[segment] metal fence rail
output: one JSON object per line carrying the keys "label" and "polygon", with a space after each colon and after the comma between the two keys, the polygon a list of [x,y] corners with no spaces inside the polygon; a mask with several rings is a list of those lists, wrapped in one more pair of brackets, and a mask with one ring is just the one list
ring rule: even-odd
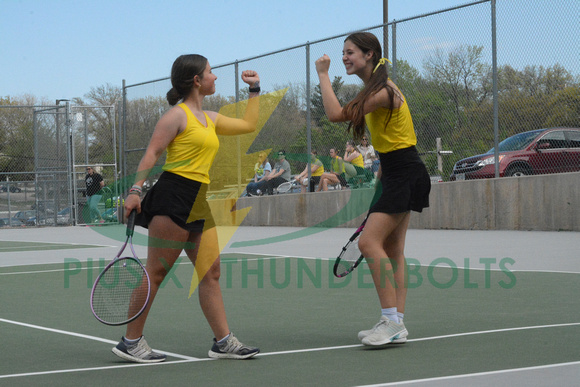
{"label": "metal fence rail", "polygon": [[[495,147],[495,176],[500,176],[498,143],[509,136],[534,129],[559,126],[579,127],[577,94],[580,68],[578,64],[574,37],[554,45],[551,39],[535,40],[533,50],[528,50],[523,42],[529,41],[530,32],[540,30],[544,36],[561,34],[550,21],[556,18],[571,36],[580,32],[576,17],[580,7],[578,2],[569,0],[530,4],[523,0],[484,0],[367,28],[382,41],[384,28],[388,29],[392,64],[389,68],[389,74],[406,96],[412,113],[420,151],[434,181],[446,181],[452,178],[454,165],[459,159],[484,153]],[[253,174],[253,167],[259,150],[271,150],[274,157],[281,148],[288,153],[293,173],[300,173],[306,164],[306,155],[315,149],[327,169],[329,165],[328,149],[335,148],[342,156],[346,141],[352,138],[345,132],[346,125],[330,123],[326,118],[320,102],[318,79],[312,63],[321,55],[328,54],[332,61],[330,74],[340,101],[344,104],[353,97],[362,85],[357,77],[346,77],[341,61],[341,50],[346,33],[213,67],[213,71],[218,77],[215,95],[206,98],[206,109],[215,110],[244,98],[248,93],[238,83],[240,68],[256,69],[261,75],[262,90],[272,91],[288,87],[285,97],[249,149],[236,149],[234,140],[226,138],[222,144],[235,150],[229,161],[243,171],[241,176],[213,171],[211,189],[218,190],[238,184],[242,187]],[[135,172],[156,122],[169,107],[164,96],[171,86],[168,77],[152,81],[123,86],[122,164],[125,178]],[[543,17],[532,30],[529,26],[530,9]],[[562,105],[569,106],[570,114],[566,115]],[[541,52],[543,65],[536,65]],[[152,174],[150,183],[154,182],[157,175]]]}

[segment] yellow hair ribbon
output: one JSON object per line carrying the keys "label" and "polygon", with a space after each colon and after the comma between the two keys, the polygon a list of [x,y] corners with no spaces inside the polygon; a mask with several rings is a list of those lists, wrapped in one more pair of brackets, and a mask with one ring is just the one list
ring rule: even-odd
{"label": "yellow hair ribbon", "polygon": [[381,58],[379,61],[379,62],[375,67],[373,71],[374,74],[379,67],[379,66],[383,65],[387,62],[392,63],[389,59],[385,58]]}

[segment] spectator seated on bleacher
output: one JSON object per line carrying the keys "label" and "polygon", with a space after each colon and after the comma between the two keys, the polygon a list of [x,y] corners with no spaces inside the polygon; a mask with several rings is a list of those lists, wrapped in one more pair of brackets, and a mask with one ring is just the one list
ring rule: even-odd
{"label": "spectator seated on bleacher", "polygon": [[267,155],[264,151],[259,153],[258,161],[255,165],[254,170],[255,174],[252,182],[248,183],[246,190],[248,196],[257,196],[263,194],[263,192],[260,188],[260,183],[265,182],[272,169],[270,163],[268,162]]}
{"label": "spectator seated on bleacher", "polygon": [[320,177],[320,181],[317,190],[317,192],[322,190],[327,191],[329,186],[339,187],[337,189],[346,188],[348,184],[345,177],[345,166],[342,158],[338,156],[338,152],[335,148],[331,148],[329,151],[331,159],[330,168],[330,172],[324,172]]}
{"label": "spectator seated on bleacher", "polygon": [[350,188],[360,188],[371,182],[374,175],[366,171],[364,167],[364,160],[362,154],[357,149],[354,141],[350,140],[347,142],[344,156],[345,172],[348,177],[347,181]]}
{"label": "spectator seated on bleacher", "polygon": [[323,164],[317,157],[317,152],[314,150],[312,150],[310,163],[311,175],[311,180],[308,179],[308,164],[305,168],[300,174],[295,176],[295,179],[301,188],[301,193],[306,193],[306,187],[309,183],[309,192],[314,192],[316,184],[320,183],[320,178],[324,173],[324,168]]}

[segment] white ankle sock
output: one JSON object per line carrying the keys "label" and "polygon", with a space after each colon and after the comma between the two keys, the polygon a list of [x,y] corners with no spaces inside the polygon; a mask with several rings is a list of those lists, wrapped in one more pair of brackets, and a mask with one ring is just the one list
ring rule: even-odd
{"label": "white ankle sock", "polygon": [[125,337],[123,337],[123,341],[127,344],[134,344],[138,342],[141,338],[140,336],[138,339],[128,339]]}
{"label": "white ankle sock", "polygon": [[230,337],[231,333],[227,335],[223,338],[218,341],[216,342],[220,344],[221,344],[226,341],[228,341],[226,340]]}
{"label": "white ankle sock", "polygon": [[395,307],[391,307],[393,308],[386,308],[382,309],[382,315],[397,323],[399,323],[399,318],[397,312],[397,308]]}

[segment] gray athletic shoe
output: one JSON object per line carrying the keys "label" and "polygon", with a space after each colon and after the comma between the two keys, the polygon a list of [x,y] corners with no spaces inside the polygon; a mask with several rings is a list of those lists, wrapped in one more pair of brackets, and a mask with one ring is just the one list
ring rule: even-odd
{"label": "gray athletic shoe", "polygon": [[381,316],[379,323],[373,328],[372,332],[361,340],[364,345],[375,346],[379,346],[391,343],[393,343],[395,339],[402,339],[406,340],[408,333],[403,323],[396,323],[385,316]]}
{"label": "gray athletic shoe", "polygon": [[[406,342],[407,341],[408,331],[405,329],[404,333],[396,336],[398,337],[393,338],[392,343],[397,344],[402,344]],[[371,334],[377,326],[381,324],[381,320],[372,328],[373,329],[360,331],[358,334],[358,339],[361,340]],[[399,322],[404,325],[403,319]]]}
{"label": "gray athletic shoe", "polygon": [[218,343],[214,337],[214,344],[211,349],[208,353],[208,356],[212,358],[231,359],[246,359],[254,356],[259,353],[259,349],[254,347],[250,347],[242,344],[231,332],[229,338],[223,343]]}
{"label": "gray athletic shoe", "polygon": [[127,360],[139,363],[154,363],[166,361],[166,355],[155,352],[150,348],[143,336],[142,335],[138,342],[133,344],[127,344],[123,339],[111,350],[114,354],[126,360]]}

